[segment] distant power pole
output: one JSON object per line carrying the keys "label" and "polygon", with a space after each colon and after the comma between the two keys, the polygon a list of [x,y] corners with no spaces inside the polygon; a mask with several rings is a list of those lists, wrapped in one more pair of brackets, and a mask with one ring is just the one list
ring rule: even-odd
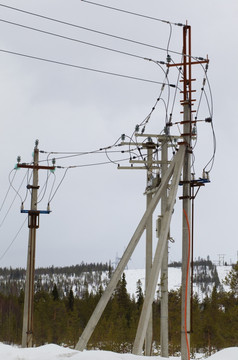
{"label": "distant power pole", "polygon": [[35,145],[33,159],[33,165],[21,164],[17,164],[17,168],[24,168],[33,169],[33,178],[32,185],[27,184],[27,188],[31,190],[31,210],[20,210],[24,213],[28,213],[28,222],[29,234],[28,247],[27,264],[26,275],[25,288],[24,309],[23,318],[22,341],[22,347],[33,347],[33,314],[34,292],[34,284],[35,262],[36,233],[36,229],[39,228],[39,214],[42,213],[48,214],[51,211],[38,211],[37,208],[38,188],[39,190],[38,181],[38,170],[41,169],[54,170],[55,168],[53,165],[52,167],[46,166],[39,166],[38,161],[39,161],[39,157],[38,140],[36,140]]}

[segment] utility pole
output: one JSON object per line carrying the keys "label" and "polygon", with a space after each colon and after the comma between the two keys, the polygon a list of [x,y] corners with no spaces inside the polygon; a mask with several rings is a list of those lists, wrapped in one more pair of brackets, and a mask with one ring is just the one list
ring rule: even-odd
{"label": "utility pole", "polygon": [[24,308],[23,317],[22,342],[22,347],[33,347],[33,316],[34,294],[34,285],[35,263],[36,234],[36,231],[39,227],[39,213],[48,214],[51,212],[49,210],[45,211],[41,211],[37,210],[38,188],[39,190],[38,179],[38,169],[55,170],[55,166],[39,166],[39,152],[38,145],[39,141],[36,139],[33,157],[33,165],[22,164],[18,163],[16,168],[25,168],[33,170],[33,178],[32,185],[27,184],[27,188],[31,190],[31,210],[21,210],[22,213],[28,213],[28,224],[29,232],[28,247],[27,264],[25,286]]}
{"label": "utility pole", "polygon": [[[169,136],[170,141],[183,138],[178,144],[179,148],[172,161],[168,162],[167,157],[168,144],[163,135],[141,134],[135,135],[147,137],[147,142],[140,143],[136,141],[136,145],[139,150],[147,148],[147,159],[130,160],[131,167],[119,166],[119,169],[147,169],[147,188],[145,193],[147,197],[147,208],[130,241],[107,287],[95,309],[75,348],[80,351],[84,350],[119,280],[121,275],[141,237],[146,228],[146,289],[144,301],[138,325],[132,353],[140,356],[145,342],[145,354],[150,356],[152,335],[151,328],[151,311],[159,275],[162,271],[162,280],[163,284],[161,288],[163,295],[161,306],[161,349],[163,358],[168,356],[168,240],[171,220],[179,184],[183,185],[183,196],[179,198],[183,200],[182,241],[182,285],[181,328],[181,350],[182,360],[190,360],[190,299],[191,295],[190,274],[191,232],[190,228],[191,210],[191,201],[194,197],[191,193],[191,186],[202,186],[210,180],[204,177],[197,180],[191,180],[191,155],[192,123],[197,124],[192,119],[192,107],[195,99],[192,99],[192,80],[192,65],[208,63],[209,59],[197,58],[192,58],[191,51],[191,27],[186,24],[183,28],[183,62],[178,64],[171,62],[167,64],[168,67],[183,67],[183,88],[181,92],[183,96],[181,103],[183,107],[183,119],[180,123],[183,127],[183,134],[179,136]],[[160,232],[153,260],[151,262],[152,246],[152,215],[160,199],[161,203],[161,221]],[[162,147],[163,159],[159,161],[152,160],[150,150],[151,137],[156,137],[158,141],[164,141],[164,147]],[[159,185],[149,190],[148,179],[153,170],[158,170],[158,164],[171,164],[162,168],[163,175]],[[183,181],[179,180],[183,168]],[[132,166],[139,163],[145,166]],[[132,145],[125,142],[120,145]],[[123,142],[126,137],[123,135]]]}
{"label": "utility pole", "polygon": [[28,213],[28,221],[29,233],[28,248],[27,265],[26,276],[25,289],[24,308],[23,319],[22,342],[22,347],[32,347],[33,343],[33,313],[34,291],[34,282],[35,260],[36,233],[36,230],[39,226],[39,215],[37,212],[37,207],[38,183],[38,165],[39,155],[38,142],[36,142],[34,150],[34,155],[33,162],[34,166],[33,171],[33,181],[32,185],[28,185],[32,192],[31,195],[31,209]]}
{"label": "utility pole", "polygon": [[[168,348],[168,240],[165,246],[165,248],[162,262],[161,273],[161,303],[160,334],[161,356],[167,358],[169,357]],[[165,134],[165,138],[162,144],[162,152],[161,156],[162,162],[161,169],[161,173],[162,179],[166,172],[168,165],[168,138]],[[167,204],[167,191],[165,191],[161,199],[161,217],[165,216]]]}
{"label": "utility pole", "polygon": [[191,232],[190,228],[191,218],[191,160],[192,149],[191,147],[192,131],[192,123],[196,124],[196,120],[192,121],[192,113],[196,111],[192,109],[193,104],[196,100],[192,98],[192,94],[197,90],[192,90],[192,81],[197,80],[192,78],[192,65],[207,63],[210,61],[200,58],[196,61],[192,61],[191,46],[191,26],[185,25],[183,28],[183,63],[171,63],[167,65],[169,67],[176,66],[182,66],[183,70],[183,89],[181,92],[183,95],[183,100],[181,100],[181,104],[183,107],[183,120],[180,125],[183,125],[183,142],[179,145],[184,145],[186,149],[183,168],[183,179],[181,183],[183,186],[183,196],[179,198],[182,199],[182,248],[182,293],[181,316],[181,360],[190,360],[190,333],[191,325],[190,306],[191,288],[190,284],[191,270],[190,260],[191,248]]}
{"label": "utility pole", "polygon": [[[152,223],[153,219],[152,214],[148,220],[146,227],[146,262],[145,285],[145,292],[146,292],[149,280],[152,264],[153,243],[152,240]],[[155,149],[155,144],[151,141],[150,143],[148,140],[147,145],[147,189],[152,180],[153,172],[152,174],[153,156],[153,149]],[[152,306],[151,308],[151,312],[145,339],[145,355],[150,357],[152,346],[153,329],[152,310]],[[147,206],[147,210],[153,197],[153,192],[147,192],[146,196]]]}

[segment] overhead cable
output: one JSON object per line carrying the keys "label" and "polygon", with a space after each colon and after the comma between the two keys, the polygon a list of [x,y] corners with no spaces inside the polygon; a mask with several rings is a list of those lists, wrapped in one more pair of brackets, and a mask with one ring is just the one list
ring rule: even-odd
{"label": "overhead cable", "polygon": [[[125,41],[136,44],[148,47],[167,52],[168,50],[167,48],[160,47],[150,44],[126,38],[112,34],[93,29],[79,25],[75,24],[65,21],[50,17],[32,12],[24,10],[14,7],[3,4],[0,4],[0,7],[4,7],[15,11],[21,12],[26,14],[44,19],[50,21],[62,24],[68,26],[99,34],[110,37],[120,40]],[[189,54],[185,54],[181,52],[176,51],[169,49],[170,54],[171,53],[185,56],[190,57],[197,60],[198,61],[204,58],[190,56]]]}
{"label": "overhead cable", "polygon": [[[78,69],[90,71],[108,75],[124,78],[140,81],[145,82],[157,84],[162,84],[164,83],[160,82],[143,78],[136,77],[123,74],[113,73],[115,72],[110,72],[92,68],[85,67],[73,64],[63,62],[49,59],[35,56],[21,53],[7,50],[3,49],[0,49],[0,52],[6,53],[32,59],[50,63],[61,65]],[[169,84],[170,87],[174,87],[177,85],[171,84]]]}
{"label": "overhead cable", "polygon": [[26,29],[49,35],[63,39],[79,43],[90,46],[109,51],[114,52],[125,55],[144,60],[151,60],[147,58],[139,55],[134,54],[119,50],[111,48],[96,44],[88,42],[74,38],[51,32],[33,27],[28,26],[14,22],[9,21],[2,19],[0,19],[0,21],[8,24],[20,27]]}
{"label": "overhead cable", "polygon": [[[6,200],[8,195],[11,188],[11,185],[16,175],[16,170],[10,184],[9,185],[8,189],[3,200],[2,204],[0,208],[0,212],[1,212]],[[12,169],[11,173],[13,171]]]}
{"label": "overhead cable", "polygon": [[151,20],[153,20],[165,23],[167,24],[171,24],[179,26],[185,26],[181,23],[173,23],[167,20],[165,20],[149,16],[146,15],[133,12],[122,9],[117,8],[109,6],[102,4],[101,4],[86,0],[80,0],[86,3],[94,5],[105,8],[109,8],[108,9],[117,11],[132,15],[144,18]]}
{"label": "overhead cable", "polygon": [[1,261],[11,247],[17,238],[19,234],[23,228],[28,218],[29,217],[26,217],[23,222],[21,226],[11,242],[4,252],[0,257],[0,261]]}

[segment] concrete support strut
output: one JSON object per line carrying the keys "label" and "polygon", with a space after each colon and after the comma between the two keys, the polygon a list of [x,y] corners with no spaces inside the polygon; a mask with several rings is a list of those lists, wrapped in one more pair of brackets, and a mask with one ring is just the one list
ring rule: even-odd
{"label": "concrete support strut", "polygon": [[[173,173],[174,172],[179,173],[178,180],[181,171],[181,167],[180,165],[184,156],[184,147],[182,146],[177,153],[174,158],[166,172],[161,182],[160,186],[152,199],[149,205],[135,231],[109,283],[107,287],[99,301],[94,311],[75,348],[76,350],[83,351],[85,348],[101,316],[127,264],[135,248],[138,243],[140,238],[144,231],[148,220],[150,218],[158,203],[167,188],[168,183]],[[150,281],[148,285],[147,297],[150,296],[151,288],[151,274],[150,277]],[[146,329],[148,328],[148,320],[145,329],[143,333],[143,340],[144,342]],[[150,306],[148,309],[149,313],[151,310],[152,301],[150,301]],[[169,213],[171,218],[172,209]],[[162,225],[162,230],[166,231]],[[169,207],[173,209],[173,205]],[[152,274],[153,266],[151,272]]]}
{"label": "concrete support strut", "polygon": [[176,163],[174,169],[170,192],[168,198],[167,208],[162,219],[161,228],[161,234],[160,238],[158,242],[150,275],[149,281],[139,322],[136,336],[133,348],[133,354],[141,355],[144,341],[149,320],[150,311],[153,301],[158,279],[159,273],[160,272],[165,248],[165,245],[167,241],[171,218],[174,206],[176,196],[181,173],[183,163],[184,159],[185,149],[184,145],[180,147],[180,148],[177,154]]}

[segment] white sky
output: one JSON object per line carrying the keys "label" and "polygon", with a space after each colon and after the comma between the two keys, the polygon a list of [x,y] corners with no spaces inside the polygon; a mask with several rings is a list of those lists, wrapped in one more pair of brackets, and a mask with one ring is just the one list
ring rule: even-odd
{"label": "white sky", "polygon": [[[30,162],[36,137],[40,140],[39,150],[66,152],[89,151],[113,144],[124,133],[131,136],[137,123],[141,123],[150,111],[160,93],[161,85],[120,78],[28,59],[0,52],[1,103],[0,110],[0,125],[1,176],[0,205],[4,199],[9,186],[8,177],[16,162],[17,155],[21,155],[22,162]],[[236,212],[237,193],[235,183],[238,171],[235,165],[237,128],[234,106],[237,102],[237,63],[238,3],[234,0],[224,2],[210,1],[177,1],[105,0],[100,3],[178,23],[189,23],[192,27],[192,48],[194,56],[209,57],[210,61],[208,75],[211,85],[214,104],[214,124],[217,140],[217,153],[210,184],[200,190],[195,203],[195,236],[194,255],[218,260],[218,254],[225,254],[225,259],[228,263],[237,259]],[[37,239],[36,266],[69,265],[83,262],[106,262],[122,255],[145,209],[145,171],[118,171],[116,164],[70,169],[51,203],[52,214],[41,216]],[[10,25],[0,21],[1,49],[22,53],[88,67],[163,82],[164,75],[160,68],[151,62],[99,49]],[[113,11],[80,1],[50,1],[2,0],[1,4],[11,6],[119,36],[166,48],[170,29],[168,24]],[[0,6],[0,19],[18,23],[161,61],[166,61],[166,52],[121,41],[49,21],[8,9]],[[0,229],[0,266],[25,267],[28,233],[27,223],[5,255],[1,257],[14,238],[23,223],[25,215],[20,213],[21,200],[17,197]],[[213,148],[210,124],[199,123],[195,165],[197,178],[202,175],[202,170],[211,156]],[[181,202],[177,200],[170,234],[175,240],[170,249],[170,261],[181,260]],[[159,103],[148,125],[148,130],[159,133],[163,130],[165,114],[163,103]],[[57,161],[57,165],[64,166],[92,163],[108,160],[104,154]],[[170,50],[181,51],[182,43],[182,27],[173,26]],[[144,237],[130,263],[130,267],[144,267]],[[199,98],[203,72],[197,65],[194,72],[197,103]],[[4,218],[14,197],[12,188],[0,213],[0,224]],[[17,172],[13,185],[18,188],[25,174],[23,169]],[[203,119],[209,116],[204,98],[198,115]],[[178,96],[173,121],[182,121]],[[56,169],[56,185],[65,173],[63,169]],[[44,197],[38,209],[46,209],[49,193]],[[171,84],[176,82],[177,72],[172,70],[169,77]],[[40,187],[45,183],[46,172],[40,171]],[[26,180],[20,191],[21,197],[25,196]],[[126,156],[122,154],[111,154],[114,160]],[[177,129],[174,125],[170,133],[177,135]],[[171,54],[175,62],[180,60],[178,56]],[[24,208],[29,209],[29,196]],[[46,154],[40,154],[41,160],[46,159]],[[53,180],[49,179],[49,190]],[[166,101],[167,95],[166,89],[164,95]]]}

